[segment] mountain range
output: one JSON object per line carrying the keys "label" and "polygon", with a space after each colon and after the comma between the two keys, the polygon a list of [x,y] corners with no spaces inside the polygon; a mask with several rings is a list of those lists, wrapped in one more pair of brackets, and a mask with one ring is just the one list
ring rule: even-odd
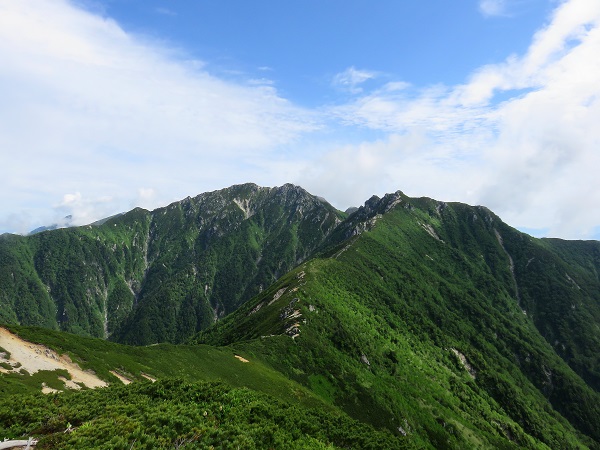
{"label": "mountain range", "polygon": [[58,229],[29,236],[5,236],[0,242],[0,322],[41,326],[133,344],[147,344],[159,342],[180,342],[229,313],[308,257],[343,219],[344,215],[325,202],[292,185],[272,189],[246,184],[219,191],[199,195],[151,212],[139,209],[108,220],[97,226]]}
{"label": "mountain range", "polygon": [[[149,372],[158,378],[182,376],[197,389],[213,392],[216,387],[196,384],[220,378],[230,390],[243,386],[297,405],[300,411],[336,411],[349,429],[366,425],[364,435],[345,440],[322,428],[309,441],[298,441],[297,448],[456,448],[600,448],[600,242],[533,238],[512,228],[485,207],[407,197],[401,191],[370,199],[360,208],[342,212],[295,185],[267,188],[246,184],[189,198],[150,212],[139,208],[96,225],[45,231],[28,236],[3,235],[0,239],[0,320],[14,332],[86,364],[109,383],[115,382],[109,369],[118,368],[134,380]],[[209,361],[209,352],[232,352],[260,367],[261,376],[279,381],[260,385],[244,370],[232,376],[228,363],[212,378],[195,369],[172,373],[158,349],[167,344],[174,356],[198,352],[193,361]],[[16,387],[25,374],[0,375],[6,392],[29,390]],[[0,401],[0,432],[11,419]],[[247,448],[287,448],[273,442],[263,447],[256,439]],[[107,419],[99,412],[80,424]],[[237,426],[248,426],[248,418],[235,418]],[[20,432],[40,430],[24,422]],[[293,435],[295,424],[278,426]],[[56,439],[56,428],[41,437]],[[74,403],[83,392],[68,394]]]}

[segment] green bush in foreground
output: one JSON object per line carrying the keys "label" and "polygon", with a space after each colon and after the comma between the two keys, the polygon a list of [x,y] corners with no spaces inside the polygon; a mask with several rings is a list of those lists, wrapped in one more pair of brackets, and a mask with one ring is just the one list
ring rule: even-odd
{"label": "green bush in foreground", "polygon": [[408,448],[407,442],[384,431],[379,431],[345,416],[285,404],[267,395],[246,389],[231,388],[222,383],[188,383],[178,379],[144,382],[101,389],[51,395],[14,396],[0,400],[0,438],[14,438],[34,436],[40,439],[36,449],[58,448],[63,449],[101,448],[128,449],[184,448],[305,449],[345,448],[376,449]]}

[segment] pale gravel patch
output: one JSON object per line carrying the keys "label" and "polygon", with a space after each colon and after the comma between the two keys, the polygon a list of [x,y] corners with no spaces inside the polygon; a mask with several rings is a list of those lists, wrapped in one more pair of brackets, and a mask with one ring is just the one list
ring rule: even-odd
{"label": "pale gravel patch", "polygon": [[124,376],[113,370],[111,370],[110,373],[112,374],[120,380],[123,384],[127,385],[131,383],[133,381],[128,378]]}
{"label": "pale gravel patch", "polygon": [[93,373],[94,372],[82,370],[77,364],[73,363],[67,355],[60,356],[52,350],[42,345],[31,343],[10,332],[4,328],[0,328],[0,346],[7,350],[11,355],[8,361],[13,366],[20,362],[19,370],[24,369],[30,374],[43,370],[53,371],[59,369],[64,369],[70,374],[72,383],[81,383],[89,388],[104,387],[108,384]]}
{"label": "pale gravel patch", "polygon": [[140,373],[141,376],[151,381],[152,382],[158,381],[157,380],[157,379],[149,375],[144,373]]}

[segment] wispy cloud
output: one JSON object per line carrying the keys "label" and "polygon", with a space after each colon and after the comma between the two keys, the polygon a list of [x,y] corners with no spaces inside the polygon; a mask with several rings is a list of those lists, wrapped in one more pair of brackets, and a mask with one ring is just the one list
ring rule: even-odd
{"label": "wispy cloud", "polygon": [[165,7],[157,7],[153,10],[157,13],[162,15],[174,17],[177,16],[177,13],[170,9]]}
{"label": "wispy cloud", "polygon": [[377,76],[376,72],[364,70],[359,70],[354,67],[349,67],[348,69],[335,75],[332,82],[335,87],[342,89],[354,94],[362,92],[362,88],[360,85],[367,81],[376,77]]}
{"label": "wispy cloud", "polygon": [[486,17],[503,16],[506,14],[506,0],[479,0],[479,9],[482,14]]}

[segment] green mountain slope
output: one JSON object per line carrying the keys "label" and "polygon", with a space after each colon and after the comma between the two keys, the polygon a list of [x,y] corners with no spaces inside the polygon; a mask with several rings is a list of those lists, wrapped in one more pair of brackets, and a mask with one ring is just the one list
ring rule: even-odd
{"label": "green mountain slope", "polygon": [[[594,336],[584,334],[598,327],[594,243],[568,243],[533,239],[509,227],[485,208],[408,198],[398,193],[379,199],[374,197],[338,227],[331,237],[331,247],[322,251],[321,256],[305,263],[253,300],[200,335],[195,341],[233,347],[263,360],[362,421],[386,427],[433,448],[599,448],[600,394],[583,379],[593,379],[600,351]],[[576,254],[580,245],[590,250],[582,256],[565,256]],[[561,333],[557,344],[552,333]]]}
{"label": "green mountain slope", "polygon": [[42,326],[129,343],[180,342],[232,311],[309,256],[343,218],[342,213],[298,187],[287,185],[277,188],[262,188],[252,184],[245,184],[183,200],[152,212],[138,209],[106,221],[100,225],[47,231],[30,236],[4,236],[0,241],[0,322]]}
{"label": "green mountain slope", "polygon": [[[131,347],[38,329],[18,328],[19,333],[69,354],[110,381],[112,369],[139,379],[143,373],[164,377],[180,377],[192,383],[221,380],[234,390],[244,386],[297,406],[299,422],[321,420],[319,414],[348,414],[342,425],[345,437],[359,423],[386,430],[360,441],[363,449],[367,442],[386,442],[375,448],[600,448],[600,277],[600,243],[536,239],[512,229],[486,208],[405,197],[401,192],[371,199],[348,217],[292,184],[272,189],[243,185],[185,200],[152,212],[136,210],[97,226],[40,233],[30,237],[2,236],[0,245],[0,322],[29,323],[131,343],[182,342],[201,330],[186,346],[166,344],[146,347]],[[308,448],[351,445],[331,434],[332,426],[304,431],[311,439],[302,442],[286,421],[281,435],[271,434],[276,449],[280,438]],[[39,388],[40,376],[12,373],[0,376],[0,386],[6,394]],[[284,423],[270,420],[288,414],[274,404],[272,414],[260,406],[260,424],[272,430]],[[234,420],[237,431],[254,436],[247,409]],[[133,410],[156,397],[131,386]],[[131,431],[146,427],[155,409],[131,422]],[[218,386],[196,384],[188,389],[220,395]],[[73,395],[74,406],[89,395],[102,404],[101,393]],[[117,420],[113,415],[81,418],[81,425],[96,420]],[[253,394],[246,401],[263,405],[271,401]],[[196,435],[187,430],[168,439],[188,439]],[[232,358],[236,353],[251,361],[250,366]],[[59,385],[59,373],[42,375]],[[163,439],[163,431],[143,439]],[[165,402],[180,402],[179,393]],[[247,398],[235,390],[234,398]]]}
{"label": "green mountain slope", "polygon": [[[83,369],[92,372],[108,384],[121,384],[115,373],[131,381],[145,381],[149,378],[154,379],[175,378],[191,382],[204,381],[222,381],[233,387],[244,387],[263,392],[284,401],[311,407],[324,407],[322,401],[309,391],[258,360],[246,360],[243,353],[235,353],[232,349],[201,345],[177,345],[166,343],[142,347],[119,344],[104,340],[36,327],[9,326],[5,327],[27,342],[43,345],[61,355],[66,355]],[[17,367],[8,372],[0,374],[0,397],[40,392],[42,382],[64,391],[68,391],[64,382],[59,379],[64,373],[45,373],[40,375],[25,373]]]}

